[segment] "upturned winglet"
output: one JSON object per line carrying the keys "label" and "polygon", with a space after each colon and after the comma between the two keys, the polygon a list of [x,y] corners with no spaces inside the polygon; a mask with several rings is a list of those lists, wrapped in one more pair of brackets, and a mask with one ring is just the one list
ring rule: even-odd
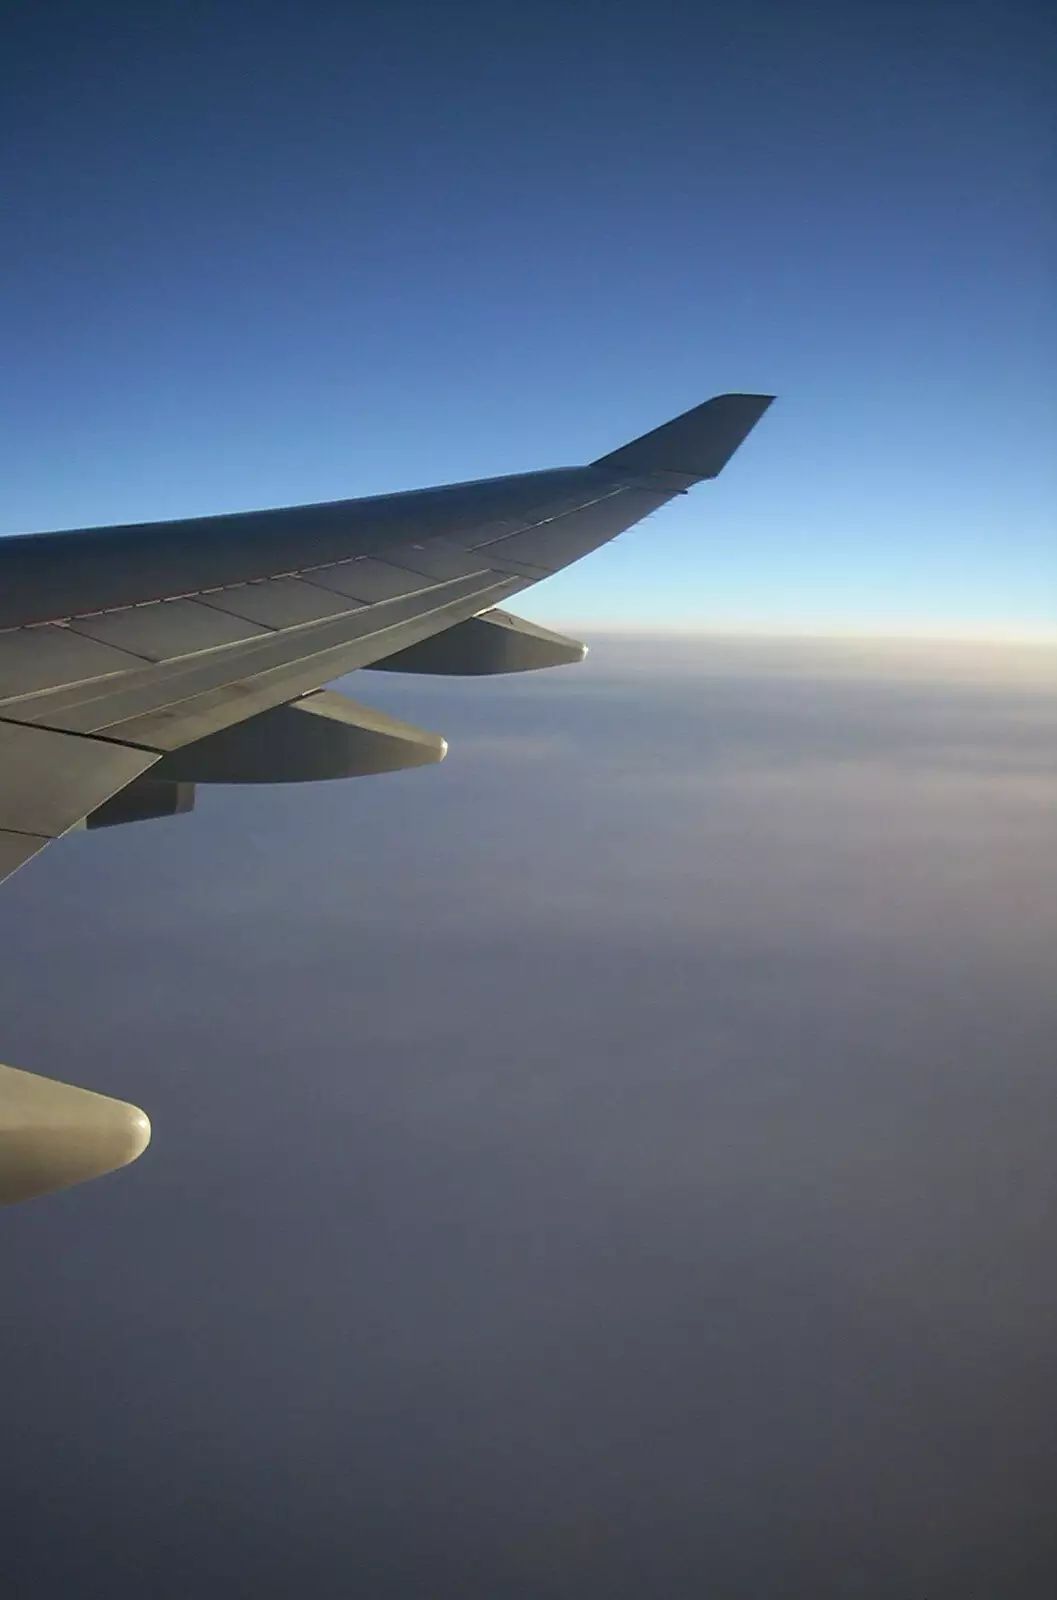
{"label": "upturned winglet", "polygon": [[716,477],[770,405],[775,396],[733,393],[716,396],[597,460],[592,465],[634,474],[669,472],[686,478],[691,482]]}

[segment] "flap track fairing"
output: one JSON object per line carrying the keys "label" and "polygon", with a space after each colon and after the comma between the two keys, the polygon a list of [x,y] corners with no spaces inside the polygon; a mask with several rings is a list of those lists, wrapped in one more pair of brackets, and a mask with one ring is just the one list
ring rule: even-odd
{"label": "flap track fairing", "polygon": [[448,750],[446,741],[439,735],[415,727],[333,691],[321,690],[238,723],[165,755],[151,771],[152,779],[189,784],[230,784],[304,782],[376,774],[440,762]]}
{"label": "flap track fairing", "polygon": [[505,674],[583,662],[588,648],[579,642],[498,609],[492,609],[372,664],[371,670],[419,674],[462,676]]}

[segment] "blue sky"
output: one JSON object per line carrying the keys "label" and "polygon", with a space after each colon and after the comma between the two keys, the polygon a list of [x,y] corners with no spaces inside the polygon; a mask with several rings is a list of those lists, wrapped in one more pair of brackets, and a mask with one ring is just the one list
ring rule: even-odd
{"label": "blue sky", "polygon": [[16,19],[5,53],[2,425],[6,458],[0,531],[148,519],[355,495],[588,459],[711,394],[731,387],[777,392],[781,399],[725,476],[526,598],[522,610],[544,619],[674,626],[1057,632],[1054,172],[1055,128],[1047,78],[1055,34],[1038,4],[739,5],[384,5],[38,7]]}

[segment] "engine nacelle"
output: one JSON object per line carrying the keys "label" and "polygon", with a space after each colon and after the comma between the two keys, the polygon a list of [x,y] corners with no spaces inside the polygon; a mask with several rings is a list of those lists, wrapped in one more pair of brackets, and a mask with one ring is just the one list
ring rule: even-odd
{"label": "engine nacelle", "polygon": [[139,1158],[150,1140],[150,1124],[145,1114],[135,1106],[56,1080],[0,1065],[0,1204],[8,1204],[53,1192],[110,1172]]}

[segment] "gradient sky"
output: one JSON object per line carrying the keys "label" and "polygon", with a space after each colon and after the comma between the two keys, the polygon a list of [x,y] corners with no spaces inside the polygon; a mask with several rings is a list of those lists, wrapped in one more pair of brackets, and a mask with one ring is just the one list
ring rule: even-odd
{"label": "gradient sky", "polygon": [[1055,395],[1053,23],[1042,3],[972,0],[874,4],[450,4],[82,6],[42,2],[7,20],[2,68],[4,221],[0,422],[6,446],[0,529],[9,531],[167,517],[355,495],[586,460],[719,390],[777,391],[780,401],[724,478],[534,594],[523,609],[543,619],[751,626],[1039,631],[1057,630]]}

